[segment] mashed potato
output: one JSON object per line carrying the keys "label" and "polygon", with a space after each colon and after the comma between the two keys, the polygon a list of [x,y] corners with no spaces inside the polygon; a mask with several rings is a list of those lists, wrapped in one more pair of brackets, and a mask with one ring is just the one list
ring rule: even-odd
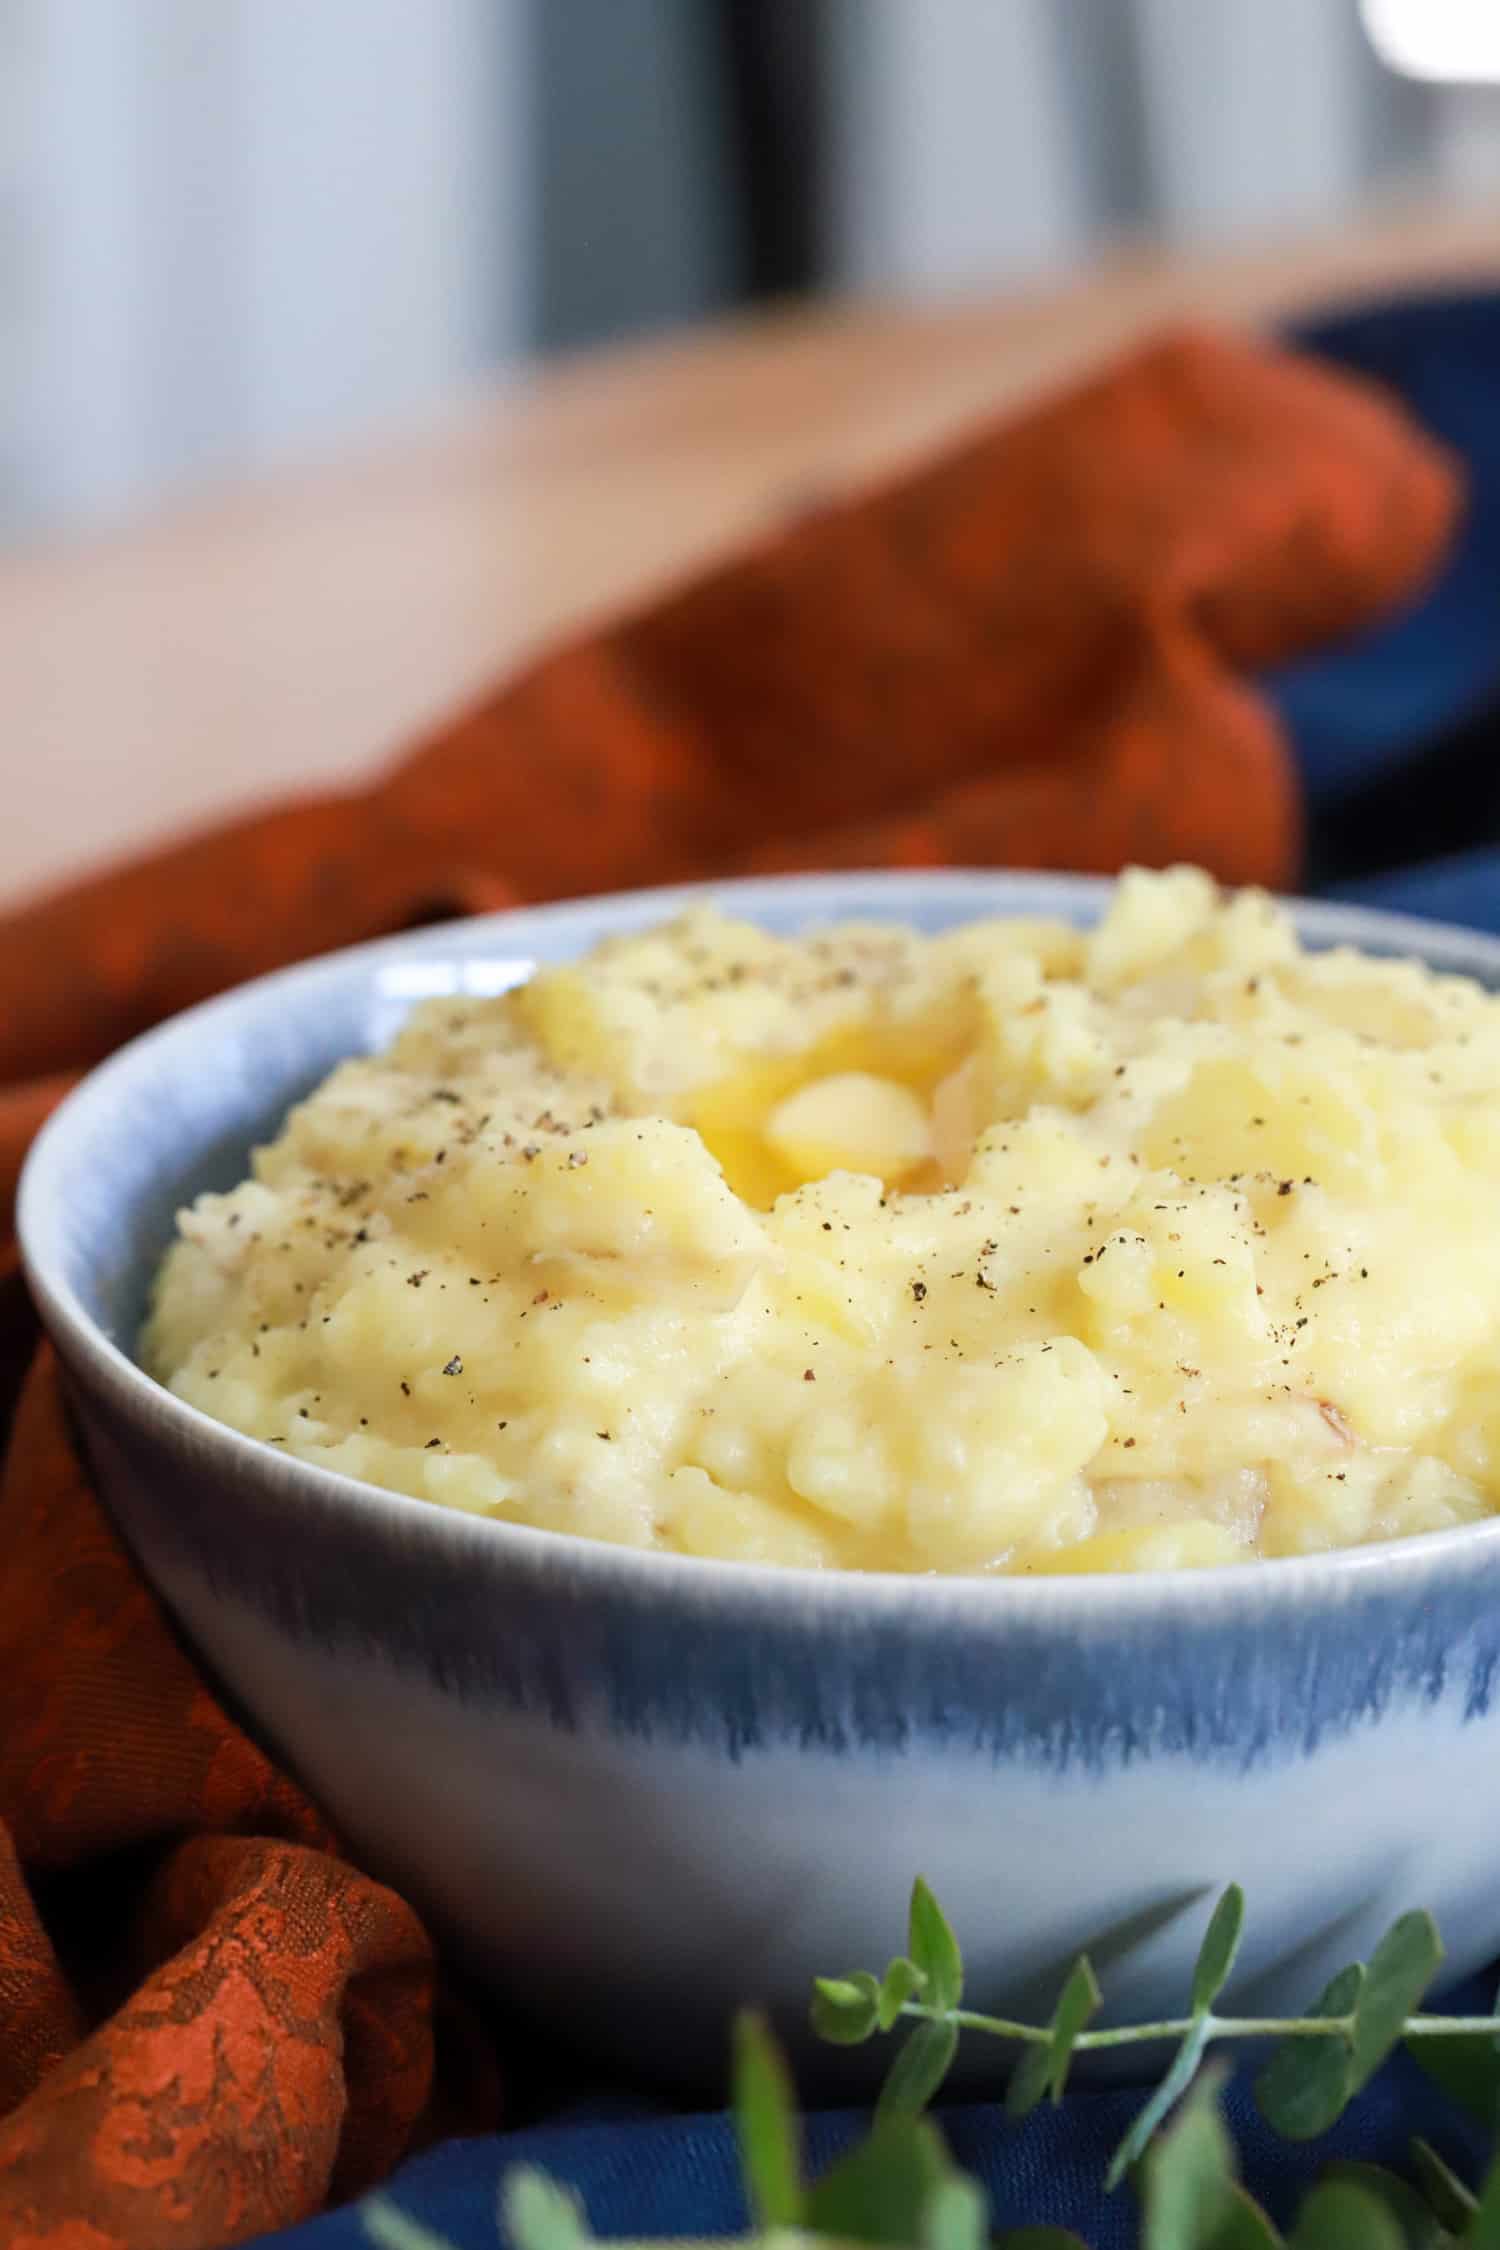
{"label": "mashed potato", "polygon": [[446,1506],[639,1547],[776,1564],[933,1572],[1071,1572],[1214,1564],[1309,1552],[1450,1526],[1492,1513],[1500,1490],[1500,1002],[1469,981],[1347,952],[1306,954],[1277,905],[1182,870],[1125,876],[1099,929],[998,920],[927,938],[888,924],[847,925],[788,942],[705,908],[494,998],[426,1003],[387,1053],[343,1064],[255,1157],[253,1178],[182,1213],[144,1340],[145,1363],[185,1401],[301,1457]]}

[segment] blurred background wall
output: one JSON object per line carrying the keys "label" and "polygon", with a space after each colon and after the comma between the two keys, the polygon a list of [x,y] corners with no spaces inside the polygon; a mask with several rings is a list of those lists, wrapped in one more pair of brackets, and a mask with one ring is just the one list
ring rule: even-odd
{"label": "blurred background wall", "polygon": [[1340,219],[1375,198],[1481,195],[1500,181],[1496,90],[1420,83],[1381,64],[1355,0],[0,0],[0,537],[16,543],[106,524],[191,489],[412,423],[497,368],[773,299],[854,290],[928,294],[979,289],[1066,267],[1117,239],[1224,240]]}

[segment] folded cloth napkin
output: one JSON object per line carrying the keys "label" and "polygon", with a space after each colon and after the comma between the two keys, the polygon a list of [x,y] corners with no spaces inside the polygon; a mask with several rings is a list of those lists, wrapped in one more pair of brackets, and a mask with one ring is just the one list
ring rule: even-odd
{"label": "folded cloth napkin", "polygon": [[[958,861],[1098,868],[1193,858],[1233,881],[1290,882],[1303,850],[1303,803],[1285,721],[1251,675],[1312,656],[1418,596],[1450,550],[1462,502],[1459,462],[1378,387],[1290,353],[1189,331],[1165,336],[1081,388],[864,497],[825,511],[628,619],[548,657],[359,792],[274,808],[0,917],[0,1186],[11,1186],[28,1137],[76,1073],[167,1011],[301,955],[434,917],[524,898],[751,868]],[[0,1512],[0,2234],[11,2250],[202,2250],[285,2226],[359,2191],[425,2139],[498,2121],[497,2075],[481,2022],[443,1989],[427,1936],[406,1904],[346,1861],[328,1824],[221,1707],[117,1543],[72,1449],[56,1373],[14,1274],[0,1288],[0,1397],[11,1420]]]}

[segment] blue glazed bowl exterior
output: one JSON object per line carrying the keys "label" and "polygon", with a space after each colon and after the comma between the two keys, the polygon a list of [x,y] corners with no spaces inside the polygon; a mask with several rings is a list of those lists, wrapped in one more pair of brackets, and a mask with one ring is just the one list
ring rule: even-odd
{"label": "blue glazed bowl exterior", "polygon": [[[799,2021],[812,1974],[878,1963],[901,1946],[910,1879],[925,1872],[961,1929],[975,2004],[1046,2009],[1073,1954],[1091,1951],[1114,2012],[1176,2013],[1211,1899],[1232,1878],[1250,1892],[1252,1922],[1232,1996],[1247,2009],[1297,2007],[1409,1904],[1437,1913],[1456,1975],[1499,1953],[1500,1521],[1380,1547],[1224,1571],[1022,1581],[820,1575],[639,1554],[443,1510],[294,1461],[212,1422],[154,1385],[131,1358],[150,1278],[181,1202],[242,1175],[248,1148],[343,1055],[384,1043],[415,999],[437,991],[495,991],[615,930],[655,922],[691,894],[661,892],[529,911],[410,935],[269,978],[183,1016],[124,1050],[73,1095],[41,1135],[22,1182],[20,1227],[30,1280],[60,1355],[99,1488],[125,1538],[206,1662],[327,1806],[369,1864],[415,1897],[451,1944],[511,1996],[598,2050],[704,2084],[716,2073],[728,2011],[754,1998]],[[780,930],[871,914],[936,927],[986,913],[1095,915],[1105,886],[1081,879],[958,873],[786,879],[716,887],[721,903]],[[1395,917],[1311,906],[1297,912],[1307,940],[1424,957],[1500,987],[1500,943]]]}

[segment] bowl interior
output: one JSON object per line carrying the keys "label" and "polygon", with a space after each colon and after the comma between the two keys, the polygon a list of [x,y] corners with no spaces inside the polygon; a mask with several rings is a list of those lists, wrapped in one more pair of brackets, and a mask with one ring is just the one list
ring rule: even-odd
{"label": "bowl interior", "polygon": [[[244,1176],[251,1148],[274,1134],[288,1107],[311,1090],[340,1059],[385,1045],[419,999],[453,993],[495,995],[523,980],[537,964],[574,957],[604,935],[644,927],[705,896],[782,934],[849,917],[900,920],[931,932],[981,915],[1047,915],[1083,924],[1096,918],[1111,886],[1093,878],[945,871],[789,878],[627,894],[445,925],[338,954],[258,981],[180,1016],[122,1050],[70,1096],[40,1135],[22,1178],[18,1218],[22,1246],[35,1283],[132,1357],[156,1268],[172,1234],[175,1213],[203,1190],[225,1189]],[[1317,945],[1347,943],[1387,955],[1414,954],[1500,989],[1500,941],[1403,917],[1338,906],[1297,905],[1304,940]]]}

